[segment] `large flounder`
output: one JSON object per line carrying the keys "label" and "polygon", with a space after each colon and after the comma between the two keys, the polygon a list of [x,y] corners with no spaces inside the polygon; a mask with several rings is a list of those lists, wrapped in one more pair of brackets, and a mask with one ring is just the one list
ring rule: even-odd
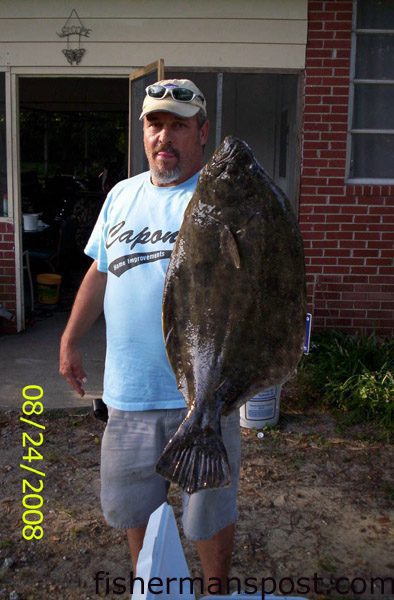
{"label": "large flounder", "polygon": [[289,201],[257,162],[247,144],[233,137],[227,137],[201,172],[195,192],[185,212],[183,222],[172,254],[165,281],[163,304],[163,329],[169,361],[175,373],[178,385],[189,407],[187,416],[157,462],[157,471],[166,478],[179,483],[186,492],[193,493],[199,489],[224,486],[231,481],[226,451],[221,438],[220,415],[227,415],[264,388],[284,382],[294,370],[302,354],[305,329],[306,303],[303,243],[296,219]]}

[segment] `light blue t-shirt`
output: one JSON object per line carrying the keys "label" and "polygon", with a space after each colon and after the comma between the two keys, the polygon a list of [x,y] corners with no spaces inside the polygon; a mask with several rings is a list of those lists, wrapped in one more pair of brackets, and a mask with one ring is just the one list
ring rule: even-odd
{"label": "light blue t-shirt", "polygon": [[195,189],[199,173],[177,186],[164,187],[154,186],[150,180],[150,173],[146,172],[121,182],[112,189],[107,198],[85,249],[86,254],[98,261],[98,270],[108,273],[104,304],[107,338],[103,399],[108,405],[117,409],[134,411],[185,407],[184,400],[176,385],[176,380],[168,361],[163,340],[161,315],[164,279],[173,245],[183,219],[183,213]]}

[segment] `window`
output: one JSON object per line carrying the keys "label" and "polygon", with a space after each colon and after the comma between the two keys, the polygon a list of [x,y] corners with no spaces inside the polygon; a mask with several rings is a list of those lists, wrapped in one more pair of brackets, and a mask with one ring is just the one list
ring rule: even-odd
{"label": "window", "polygon": [[356,0],[355,4],[354,19],[351,109],[349,178],[353,180],[365,180],[370,183],[394,181],[394,7],[394,0]]}

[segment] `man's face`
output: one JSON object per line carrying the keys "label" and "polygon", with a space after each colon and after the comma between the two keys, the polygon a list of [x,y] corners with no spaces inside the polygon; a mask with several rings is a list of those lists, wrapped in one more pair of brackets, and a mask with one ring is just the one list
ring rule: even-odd
{"label": "man's face", "polygon": [[202,167],[203,153],[203,147],[207,141],[209,125],[207,121],[199,129],[197,117],[183,118],[169,112],[152,112],[144,117],[144,146],[150,169],[153,184],[160,186],[170,186],[177,185],[193,176]]}

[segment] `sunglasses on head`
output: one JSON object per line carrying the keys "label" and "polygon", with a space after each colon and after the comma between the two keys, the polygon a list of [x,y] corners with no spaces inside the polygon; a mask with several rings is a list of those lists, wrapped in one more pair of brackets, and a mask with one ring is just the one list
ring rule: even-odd
{"label": "sunglasses on head", "polygon": [[152,98],[161,99],[165,98],[169,93],[173,99],[179,102],[190,102],[196,98],[197,98],[204,102],[204,99],[202,95],[196,94],[191,90],[187,88],[179,87],[168,87],[161,85],[149,85],[146,89],[146,94]]}

